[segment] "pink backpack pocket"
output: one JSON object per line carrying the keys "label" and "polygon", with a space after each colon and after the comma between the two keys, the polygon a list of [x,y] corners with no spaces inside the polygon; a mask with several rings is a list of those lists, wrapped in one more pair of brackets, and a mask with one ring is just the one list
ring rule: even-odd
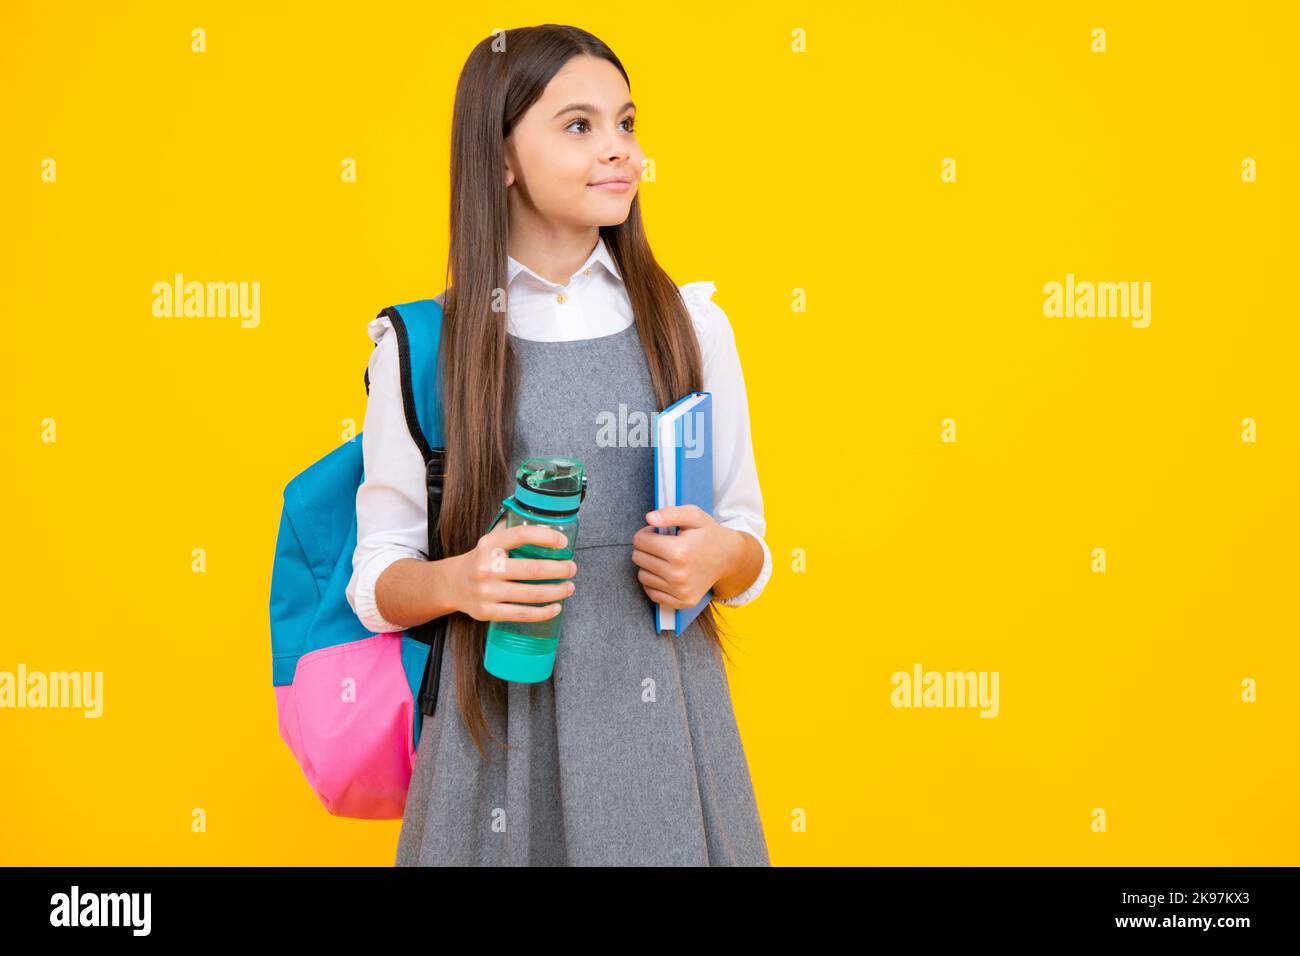
{"label": "pink backpack pocket", "polygon": [[413,726],[416,706],[402,656],[403,633],[393,632],[313,650],[299,657],[291,684],[275,686],[280,733],[301,766],[313,790],[331,815],[368,819],[401,819],[416,755]]}

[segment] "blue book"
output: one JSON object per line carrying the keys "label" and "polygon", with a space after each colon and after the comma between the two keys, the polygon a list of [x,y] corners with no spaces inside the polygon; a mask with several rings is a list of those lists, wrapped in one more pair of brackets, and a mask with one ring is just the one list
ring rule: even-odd
{"label": "blue book", "polygon": [[[655,507],[692,504],[713,516],[713,492],[712,415],[711,392],[692,392],[670,405],[656,416],[654,430],[655,452]],[[711,600],[713,592],[711,588],[694,607],[682,610],[655,603],[655,632],[670,630],[679,636]],[[658,533],[676,534],[680,529],[673,527],[656,529]]]}

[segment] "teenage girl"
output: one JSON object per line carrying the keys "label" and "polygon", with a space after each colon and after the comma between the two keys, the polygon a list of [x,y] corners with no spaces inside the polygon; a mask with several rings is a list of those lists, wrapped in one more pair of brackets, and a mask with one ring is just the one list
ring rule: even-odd
{"label": "teenage girl", "polygon": [[[752,447],[745,386],[729,319],[712,300],[713,282],[677,286],[655,261],[644,232],[637,193],[643,164],[626,71],[607,45],[583,29],[550,24],[505,31],[476,45],[457,82],[452,131],[450,244],[440,349],[447,469],[439,525],[445,560],[427,560],[425,466],[402,415],[396,338],[386,317],[371,321],[370,389],[362,437],[365,479],[357,494],[358,542],[346,595],[359,620],[374,633],[395,632],[450,614],[437,711],[424,722],[398,844],[397,865],[769,865],[768,853],[729,693],[717,620],[711,603],[680,636],[655,632],[652,601],[687,609],[712,587],[716,604],[741,605],[757,597],[772,572]],[[653,451],[648,427],[610,430],[609,420],[652,422],[657,412],[693,390],[713,393],[714,516],[692,506],[653,509]],[[560,532],[540,526],[486,527],[513,488],[515,466],[532,455],[568,455],[584,462],[589,484],[573,561],[508,559],[513,547],[564,545]],[[560,612],[566,610],[551,680],[533,684],[500,681],[482,668],[487,621],[539,621]]]}

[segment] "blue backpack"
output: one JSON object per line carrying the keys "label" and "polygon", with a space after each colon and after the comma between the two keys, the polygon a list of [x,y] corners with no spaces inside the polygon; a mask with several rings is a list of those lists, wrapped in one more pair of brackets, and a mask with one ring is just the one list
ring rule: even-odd
{"label": "blue backpack", "polygon": [[[364,477],[361,433],[306,468],[286,485],[272,571],[270,602],[273,672],[280,736],[286,741],[319,799],[332,815],[369,819],[402,818],[424,716],[435,712],[448,615],[401,632],[373,635],[361,623],[345,597],[357,541],[356,496]],[[442,318],[441,297],[410,302],[382,310],[397,337],[402,395],[408,428],[425,462],[429,501],[428,558],[442,558],[437,526],[445,467],[442,402],[437,370]]]}

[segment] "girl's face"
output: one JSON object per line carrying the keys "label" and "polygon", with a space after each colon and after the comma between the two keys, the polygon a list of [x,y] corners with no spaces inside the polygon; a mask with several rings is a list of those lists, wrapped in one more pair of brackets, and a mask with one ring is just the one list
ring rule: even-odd
{"label": "girl's face", "polygon": [[[572,58],[551,80],[542,96],[526,111],[504,142],[512,221],[535,220],[531,225],[584,228],[624,223],[639,185],[644,155],[633,132],[635,113],[626,83],[617,68],[602,58],[583,55]],[[625,187],[601,187],[592,184],[611,179],[626,180]]]}

